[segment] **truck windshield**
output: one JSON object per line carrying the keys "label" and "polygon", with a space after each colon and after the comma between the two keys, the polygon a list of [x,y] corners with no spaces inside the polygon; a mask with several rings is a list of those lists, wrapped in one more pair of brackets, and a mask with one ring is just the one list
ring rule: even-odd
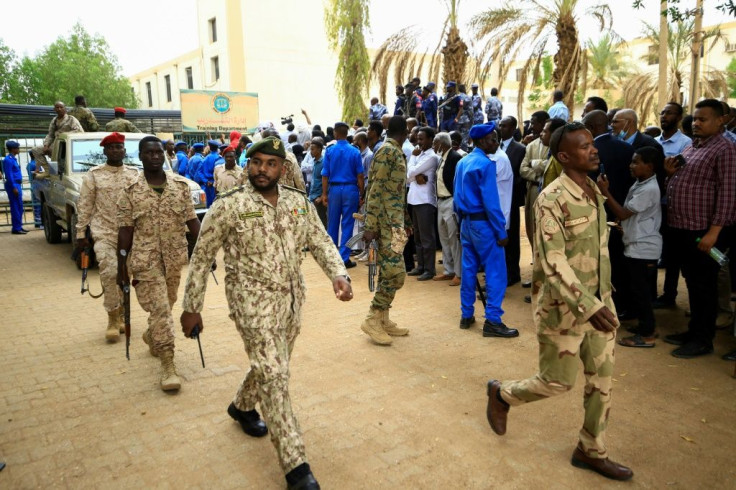
{"label": "truck windshield", "polygon": [[[87,172],[91,168],[105,163],[106,159],[99,139],[92,139],[90,140],[74,140],[72,147],[72,172]],[[125,141],[126,155],[123,163],[138,168],[142,168],[142,164],[139,159],[138,140]]]}

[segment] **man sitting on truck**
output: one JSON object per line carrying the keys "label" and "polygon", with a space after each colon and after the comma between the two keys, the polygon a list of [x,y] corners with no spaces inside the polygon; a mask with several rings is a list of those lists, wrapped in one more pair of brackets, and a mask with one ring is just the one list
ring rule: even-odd
{"label": "man sitting on truck", "polygon": [[54,110],[57,115],[52,120],[50,124],[48,133],[44,140],[43,147],[39,146],[32,148],[32,152],[37,164],[37,173],[36,178],[40,179],[48,177],[49,173],[49,163],[46,156],[51,156],[51,154],[55,139],[60,135],[66,133],[84,132],[83,128],[78,120],[67,113],[65,104],[58,100],[54,105]]}
{"label": "man sitting on truck", "polygon": [[142,131],[136,127],[133,123],[124,118],[127,112],[125,108],[121,107],[115,107],[114,110],[115,119],[107,123],[104,130],[111,132],[130,132],[141,133]]}

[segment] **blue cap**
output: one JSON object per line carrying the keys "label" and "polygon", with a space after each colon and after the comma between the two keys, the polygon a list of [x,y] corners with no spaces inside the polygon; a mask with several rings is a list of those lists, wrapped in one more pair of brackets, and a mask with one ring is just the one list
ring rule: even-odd
{"label": "blue cap", "polygon": [[218,140],[209,140],[207,143],[209,146],[217,148],[222,143]]}
{"label": "blue cap", "polygon": [[448,81],[450,82],[447,82],[446,88],[455,87],[456,87],[456,82],[452,81]]}
{"label": "blue cap", "polygon": [[218,147],[219,150],[223,150],[229,147],[230,145],[226,143],[220,143]]}
{"label": "blue cap", "polygon": [[192,148],[195,150],[200,150],[204,149],[204,144],[200,142],[199,142],[192,144]]}
{"label": "blue cap", "polygon": [[472,126],[469,132],[470,139],[480,139],[484,137],[495,130],[496,126],[495,120],[484,124],[480,124]]}
{"label": "blue cap", "polygon": [[181,146],[182,145],[187,146],[187,143],[183,141],[180,140],[175,143],[175,147]]}
{"label": "blue cap", "polygon": [[428,81],[427,87],[436,87],[436,86],[435,82],[430,81],[429,83]]}
{"label": "blue cap", "polygon": [[6,147],[8,150],[12,149],[16,149],[20,147],[20,144],[16,141],[12,141],[8,140],[10,141],[6,141]]}

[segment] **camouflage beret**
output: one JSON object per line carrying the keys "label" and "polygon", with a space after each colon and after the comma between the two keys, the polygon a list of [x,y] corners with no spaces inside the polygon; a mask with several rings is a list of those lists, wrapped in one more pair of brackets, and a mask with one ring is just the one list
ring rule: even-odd
{"label": "camouflage beret", "polygon": [[277,156],[281,158],[286,158],[286,154],[283,142],[277,137],[270,136],[255,143],[247,150],[246,155],[247,158],[251,158],[255,153],[264,153],[264,154]]}

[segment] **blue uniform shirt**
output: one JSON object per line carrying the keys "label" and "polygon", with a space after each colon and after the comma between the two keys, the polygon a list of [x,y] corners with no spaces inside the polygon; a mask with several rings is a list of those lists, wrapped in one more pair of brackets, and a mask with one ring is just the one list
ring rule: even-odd
{"label": "blue uniform shirt", "polygon": [[427,97],[422,103],[422,110],[424,111],[427,122],[427,126],[431,128],[437,128],[437,110],[438,106],[436,94],[430,93]]}
{"label": "blue uniform shirt", "polygon": [[[310,192],[308,197],[311,202],[318,198],[322,196],[322,182],[321,178],[314,178],[310,188]],[[313,175],[321,175],[324,159],[321,155],[319,159],[314,161],[313,168]]]}
{"label": "blue uniform shirt", "polygon": [[453,198],[455,211],[459,214],[462,219],[471,214],[484,213],[497,241],[507,238],[504,215],[501,208],[496,178],[496,165],[480,148],[475,148],[473,151],[459,161],[456,169]]}
{"label": "blue uniform shirt", "polygon": [[9,189],[15,187],[21,190],[23,177],[21,169],[17,159],[14,155],[8,154],[3,161],[3,173],[5,177],[5,187]]}
{"label": "blue uniform shirt", "polygon": [[204,159],[202,163],[199,167],[196,175],[194,180],[201,185],[205,185],[209,182],[214,182],[214,167],[216,166],[216,162],[220,157],[219,152],[210,152]]}
{"label": "blue uniform shirt", "polygon": [[186,177],[195,181],[195,177],[204,159],[204,158],[201,152],[196,152],[191,158],[188,165]]}
{"label": "blue uniform shirt", "polygon": [[189,161],[186,152],[182,151],[176,151],[176,155],[178,163],[178,171],[179,175],[183,176],[187,176],[187,169]]}
{"label": "blue uniform shirt", "polygon": [[320,175],[328,178],[328,183],[353,184],[357,184],[357,176],[364,173],[360,151],[351,145],[345,140],[338,140],[335,144],[329,147],[326,151],[324,157],[324,165]]}

